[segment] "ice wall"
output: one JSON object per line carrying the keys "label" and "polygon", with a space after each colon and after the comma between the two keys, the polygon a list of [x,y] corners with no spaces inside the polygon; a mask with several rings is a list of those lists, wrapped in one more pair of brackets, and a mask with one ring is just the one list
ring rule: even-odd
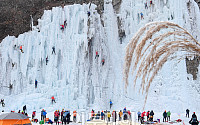
{"label": "ice wall", "polygon": [[[144,96],[139,91],[140,86],[137,82],[135,89],[132,83],[133,78],[130,78],[130,84],[127,90],[124,89],[123,72],[125,49],[129,41],[137,30],[149,22],[156,21],[170,21],[177,23],[190,31],[198,39],[198,35],[200,27],[199,23],[200,19],[198,5],[192,0],[190,0],[190,5],[186,4],[189,0],[153,0],[153,4],[151,7],[148,0],[148,9],[145,9],[144,4],[147,0],[123,0],[119,12],[114,11],[111,0],[107,0],[104,4],[103,22],[101,22],[100,15],[95,11],[96,5],[74,5],[62,7],[57,7],[44,12],[44,14],[40,20],[38,26],[34,26],[32,31],[22,34],[17,38],[10,36],[6,37],[0,45],[0,93],[2,98],[5,98],[6,105],[5,110],[17,110],[26,104],[29,111],[38,110],[44,108],[48,111],[52,111],[59,108],[83,110],[81,109],[109,109],[109,101],[111,98],[114,104],[113,109],[119,109],[125,107],[136,111],[142,109],[144,105]],[[146,107],[148,110],[152,109],[156,111],[169,110],[173,112],[184,112],[187,107],[193,110],[198,110],[198,100],[199,94],[198,90],[199,80],[192,81],[192,76],[188,75],[186,71],[186,65],[184,60],[179,62],[177,60],[168,62],[158,74],[151,87]],[[66,19],[67,26],[63,32],[60,28]],[[55,96],[57,104],[51,104],[51,96]],[[24,53],[20,53],[19,46],[22,45]],[[36,78],[38,81],[38,86],[36,89],[34,83]],[[55,46],[56,54],[52,54],[52,47]],[[144,15],[144,19],[141,19],[140,15],[141,11]],[[95,60],[96,51],[98,51],[99,55]],[[102,59],[105,59],[105,64],[102,66]],[[88,18],[87,11],[90,11],[91,14]],[[46,66],[46,59],[47,55],[49,60]]]}

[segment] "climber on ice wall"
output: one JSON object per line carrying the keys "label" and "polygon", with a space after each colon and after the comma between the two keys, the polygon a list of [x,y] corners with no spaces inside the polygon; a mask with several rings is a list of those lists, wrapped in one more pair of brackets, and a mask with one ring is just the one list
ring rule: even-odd
{"label": "climber on ice wall", "polygon": [[98,51],[96,51],[96,54],[95,59],[99,57]]}
{"label": "climber on ice wall", "polygon": [[60,28],[63,32],[64,31],[64,27],[66,26],[62,25],[59,25],[62,27]]}

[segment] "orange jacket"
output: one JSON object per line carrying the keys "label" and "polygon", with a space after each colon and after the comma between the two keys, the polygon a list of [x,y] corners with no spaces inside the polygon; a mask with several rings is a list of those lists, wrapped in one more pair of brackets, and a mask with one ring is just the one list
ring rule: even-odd
{"label": "orange jacket", "polygon": [[77,112],[75,111],[73,111],[73,116],[76,116]]}
{"label": "orange jacket", "polygon": [[20,49],[22,49],[22,46],[20,46]]}

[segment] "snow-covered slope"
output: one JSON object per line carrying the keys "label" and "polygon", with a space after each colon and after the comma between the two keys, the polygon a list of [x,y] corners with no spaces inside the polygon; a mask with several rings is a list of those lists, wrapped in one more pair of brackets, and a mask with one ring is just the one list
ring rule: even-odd
{"label": "snow-covered slope", "polygon": [[[48,111],[52,111],[59,108],[83,110],[82,109],[90,110],[93,109],[109,109],[109,100],[114,101],[113,109],[119,109],[126,106],[130,109],[137,111],[142,109],[144,105],[144,96],[139,91],[140,86],[137,82],[135,89],[132,83],[133,78],[130,78],[130,83],[127,90],[125,90],[123,78],[123,69],[126,45],[139,28],[143,27],[146,23],[154,21],[171,21],[180,25],[188,30],[193,36],[199,40],[198,36],[200,27],[200,15],[198,5],[192,0],[187,5],[188,0],[153,0],[153,4],[150,8],[148,0],[148,9],[145,9],[144,4],[147,0],[123,0],[121,6],[120,10],[117,14],[113,8],[111,0],[107,0],[104,4],[104,12],[102,18],[103,22],[101,22],[100,15],[95,11],[96,5],[72,5],[63,7],[56,7],[51,10],[45,11],[43,17],[38,21],[39,25],[33,27],[33,30],[20,35],[18,38],[11,36],[6,37],[0,45],[0,97],[5,99],[6,106],[3,110],[20,110],[25,103],[29,112],[33,110],[40,110],[44,108]],[[197,111],[199,111],[199,77],[193,82],[192,76],[187,74],[186,69],[186,64],[183,59],[182,61],[171,61],[166,63],[152,84],[145,109],[152,109],[159,112],[165,110],[169,110],[180,113],[185,111],[186,108]],[[64,31],[60,30],[60,26],[67,19],[67,26]],[[57,103],[51,105],[51,96],[55,96]],[[118,30],[126,32],[120,38]],[[52,47],[55,46],[56,54],[52,54]],[[36,78],[38,82],[38,86],[36,89],[34,83]],[[24,53],[20,53],[19,46],[22,46]],[[144,19],[141,20],[140,15],[141,11],[144,15]],[[13,88],[9,90],[8,86],[13,83]],[[99,55],[95,60],[96,51],[98,51]],[[46,66],[46,57],[48,56],[49,61]],[[88,18],[87,11],[91,11],[91,14]],[[102,66],[102,59],[105,59],[105,64]]]}

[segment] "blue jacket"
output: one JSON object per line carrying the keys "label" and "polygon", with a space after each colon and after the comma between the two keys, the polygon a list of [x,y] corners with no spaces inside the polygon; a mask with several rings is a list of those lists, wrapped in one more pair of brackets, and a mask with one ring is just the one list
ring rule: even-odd
{"label": "blue jacket", "polygon": [[46,116],[47,113],[45,112],[47,111],[43,111],[43,116]]}
{"label": "blue jacket", "polygon": [[104,116],[104,114],[105,113],[101,112],[101,116]]}

